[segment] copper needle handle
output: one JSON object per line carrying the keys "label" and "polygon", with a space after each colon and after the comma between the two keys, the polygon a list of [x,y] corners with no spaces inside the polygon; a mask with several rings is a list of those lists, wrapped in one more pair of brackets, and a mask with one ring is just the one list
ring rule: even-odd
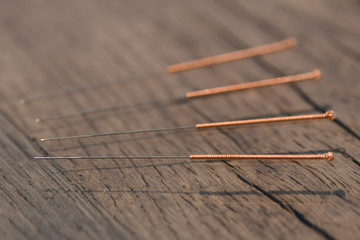
{"label": "copper needle handle", "polygon": [[281,77],[253,82],[244,83],[227,86],[201,90],[197,91],[189,92],[185,95],[189,98],[194,98],[207,96],[226,93],[256,88],[266,87],[269,86],[285,84],[292,83],[309,80],[320,80],[322,76],[320,70],[316,69],[310,72],[300,74]]}
{"label": "copper needle handle", "polygon": [[295,38],[291,37],[283,40],[282,41],[264,45],[233,52],[223,54],[191,61],[186,62],[169,66],[167,69],[167,73],[174,73],[204,67],[224,63],[244,59],[262,55],[273,53],[281,51],[292,48],[296,47],[296,42]]}
{"label": "copper needle handle", "polygon": [[259,160],[272,159],[285,160],[283,159],[292,160],[318,160],[325,159],[330,161],[334,160],[333,153],[329,152],[325,154],[315,154],[303,155],[305,154],[297,155],[272,155],[268,154],[264,155],[237,155],[239,154],[233,155],[190,155],[189,159],[194,160]]}
{"label": "copper needle handle", "polygon": [[335,117],[334,111],[329,111],[323,114],[304,115],[296,116],[276,117],[272,118],[254,119],[247,120],[231,121],[224,122],[206,123],[198,124],[196,125],[196,129],[216,128],[225,127],[239,126],[246,125],[251,125],[267,123],[285,122],[300,121],[307,120],[324,119],[328,119],[333,120]]}

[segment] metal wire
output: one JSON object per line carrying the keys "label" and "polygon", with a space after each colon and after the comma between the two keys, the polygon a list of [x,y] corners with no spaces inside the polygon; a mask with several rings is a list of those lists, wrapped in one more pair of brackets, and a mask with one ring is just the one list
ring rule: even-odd
{"label": "metal wire", "polygon": [[43,157],[34,157],[34,159],[168,159],[185,158],[189,158],[189,156],[69,156],[57,157],[45,156]]}
{"label": "metal wire", "polygon": [[114,80],[101,82],[73,88],[69,89],[52,92],[31,97],[25,98],[20,99],[19,102],[21,104],[25,104],[37,101],[49,99],[73,94],[79,92],[81,92],[97,88],[103,87],[114,84],[121,83],[127,83],[131,81],[138,80],[161,75],[165,73],[162,69],[161,71],[156,71],[149,73],[147,73],[126,78],[122,78]]}
{"label": "metal wire", "polygon": [[82,116],[92,114],[105,112],[109,111],[120,110],[124,110],[124,109],[140,107],[148,105],[153,105],[164,104],[173,102],[174,103],[182,103],[187,101],[188,99],[185,97],[177,97],[179,98],[163,99],[158,99],[149,101],[139,102],[134,104],[130,104],[120,105],[110,107],[84,111],[68,114],[62,114],[45,118],[39,118],[35,119],[36,124],[37,123],[42,123],[47,121],[64,119],[78,116]]}
{"label": "metal wire", "polygon": [[97,134],[80,135],[76,136],[59,137],[53,138],[44,138],[39,140],[43,142],[46,141],[60,140],[73,139],[86,138],[97,137],[108,136],[121,135],[130,134],[149,133],[155,132],[170,131],[180,130],[191,129],[195,129],[195,126],[185,126],[181,127],[165,128],[164,128],[145,130],[130,131],[118,132],[107,133]]}

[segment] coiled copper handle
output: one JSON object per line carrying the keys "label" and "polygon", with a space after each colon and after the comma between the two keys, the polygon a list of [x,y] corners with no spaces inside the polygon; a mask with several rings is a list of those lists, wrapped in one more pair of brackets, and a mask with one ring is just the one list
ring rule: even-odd
{"label": "coiled copper handle", "polygon": [[275,160],[279,159],[296,160],[322,160],[322,159],[330,161],[334,160],[333,153],[329,152],[325,154],[315,154],[303,155],[305,154],[297,155],[272,155],[268,154],[262,155],[238,155],[240,154],[232,155],[190,155],[189,159],[194,160],[261,160],[268,159]]}
{"label": "coiled copper handle", "polygon": [[333,120],[335,117],[334,111],[329,111],[323,114],[303,115],[298,116],[278,117],[271,118],[255,119],[248,120],[230,121],[224,122],[206,123],[198,124],[196,125],[196,129],[214,128],[227,127],[238,126],[247,125],[251,125],[267,123],[285,122],[298,121],[308,120],[321,119],[328,119]]}
{"label": "coiled copper handle", "polygon": [[287,38],[287,39],[277,42],[256,47],[238,51],[204,58],[173,65],[169,66],[166,71],[169,73],[174,73],[204,67],[224,63],[232,61],[244,59],[257,56],[273,53],[281,51],[292,48],[296,47],[296,42],[295,38]]}
{"label": "coiled copper handle", "polygon": [[317,80],[321,79],[321,74],[320,70],[316,69],[316,70],[310,72],[294,75],[281,77],[277,78],[269,79],[253,82],[244,83],[227,86],[208,89],[190,92],[186,93],[187,98],[194,98],[225,93],[227,93],[249,89],[265,87],[269,86],[285,84],[309,80]]}

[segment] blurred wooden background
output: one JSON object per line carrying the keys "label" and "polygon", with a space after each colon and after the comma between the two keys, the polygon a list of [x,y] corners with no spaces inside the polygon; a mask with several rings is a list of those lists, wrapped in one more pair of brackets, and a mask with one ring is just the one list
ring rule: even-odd
{"label": "blurred wooden background", "polygon": [[[109,1],[91,0],[84,1],[2,0],[0,4],[0,169],[0,233],[3,239],[198,239],[358,239],[360,235],[360,115],[359,111],[360,89],[360,5],[358,1],[319,0],[284,0],[232,1],[198,0]],[[163,69],[171,64],[282,40],[289,36],[295,36],[299,44],[294,50],[183,73],[145,79],[23,105],[17,102],[21,98],[92,83],[112,80]],[[324,76],[321,81],[262,89],[197,100],[187,104],[174,104],[106,113],[38,124],[33,123],[35,118],[159,98],[181,96],[188,91],[311,71],[315,68],[321,69]],[[203,131],[199,133],[190,131],[40,143],[38,138],[69,135],[190,125],[205,122],[324,112],[334,108],[338,118],[333,122],[328,121]],[[278,162],[274,161],[193,163],[182,159],[156,160],[82,160],[34,161],[32,156],[95,155],[168,155],[211,154],[319,153],[335,151],[335,162]]]}

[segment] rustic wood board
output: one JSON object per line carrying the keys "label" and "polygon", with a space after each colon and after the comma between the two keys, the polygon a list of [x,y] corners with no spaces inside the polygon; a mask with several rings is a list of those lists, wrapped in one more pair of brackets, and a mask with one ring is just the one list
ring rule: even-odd
{"label": "rustic wood board", "polygon": [[[360,140],[360,87],[358,79],[360,72],[360,18],[358,1],[321,0],[317,1],[262,0],[256,1],[207,0],[161,1],[29,1],[1,1],[0,16],[0,155],[2,180],[0,184],[0,231],[3,239],[170,239],[240,239],[358,239],[360,232]],[[20,98],[92,83],[112,80],[164,69],[171,64],[281,40],[294,35],[300,44],[295,50],[179,74],[152,77],[24,105],[17,103]],[[34,118],[154,99],[181,96],[188,91],[309,71],[320,68],[325,76],[321,81],[256,90],[197,100],[187,104],[172,104],[100,114],[38,124],[34,123]],[[205,122],[307,113],[319,113],[332,108],[337,112],[337,121],[328,121],[203,131],[196,133],[191,131],[40,143],[39,138],[44,137],[189,125]],[[289,162],[267,161],[250,162],[223,161],[208,163],[178,159],[154,160],[84,160],[34,161],[32,156],[95,155],[172,155],[234,153],[262,154],[269,153],[317,153],[335,151],[335,162]]]}

